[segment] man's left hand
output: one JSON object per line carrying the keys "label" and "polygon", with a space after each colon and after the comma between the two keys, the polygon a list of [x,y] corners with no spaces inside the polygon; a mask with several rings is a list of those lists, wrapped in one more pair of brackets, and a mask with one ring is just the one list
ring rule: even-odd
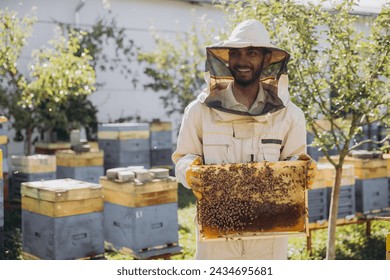
{"label": "man's left hand", "polygon": [[307,176],[306,181],[307,179],[307,188],[310,189],[313,184],[314,181],[317,173],[317,164],[308,154],[304,153],[304,154],[299,155],[298,160],[308,161],[307,162]]}

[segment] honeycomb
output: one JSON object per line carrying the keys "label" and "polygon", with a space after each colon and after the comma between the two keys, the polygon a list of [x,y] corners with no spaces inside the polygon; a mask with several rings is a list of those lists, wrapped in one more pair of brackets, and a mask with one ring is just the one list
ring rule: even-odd
{"label": "honeycomb", "polygon": [[307,214],[306,183],[306,175],[307,169],[305,161],[291,161],[287,162],[238,163],[217,165],[205,165],[199,166],[199,170],[201,185],[198,190],[201,194],[201,198],[197,200],[197,218],[202,238],[206,239],[251,236],[259,236],[263,233],[278,232],[305,232]]}

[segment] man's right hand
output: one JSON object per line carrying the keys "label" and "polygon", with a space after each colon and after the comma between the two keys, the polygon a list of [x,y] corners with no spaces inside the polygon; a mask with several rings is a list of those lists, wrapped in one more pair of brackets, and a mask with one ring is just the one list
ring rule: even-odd
{"label": "man's right hand", "polygon": [[186,180],[188,185],[189,185],[197,199],[199,200],[202,198],[202,194],[198,191],[201,186],[201,177],[200,179],[201,172],[199,166],[203,164],[203,162],[200,156],[197,156],[189,166],[187,169],[186,174]]}

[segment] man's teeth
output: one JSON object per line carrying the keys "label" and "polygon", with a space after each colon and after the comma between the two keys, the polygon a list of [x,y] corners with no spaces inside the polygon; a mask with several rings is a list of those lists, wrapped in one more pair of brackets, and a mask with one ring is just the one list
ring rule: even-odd
{"label": "man's teeth", "polygon": [[242,72],[247,72],[252,71],[248,68],[237,68],[237,71]]}

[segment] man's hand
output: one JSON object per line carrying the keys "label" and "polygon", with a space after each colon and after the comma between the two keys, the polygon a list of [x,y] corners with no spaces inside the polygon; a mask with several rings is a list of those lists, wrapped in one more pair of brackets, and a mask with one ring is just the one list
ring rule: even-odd
{"label": "man's hand", "polygon": [[200,156],[197,156],[187,169],[186,174],[186,179],[187,183],[191,188],[194,194],[199,201],[202,197],[202,195],[199,191],[200,186],[201,188],[200,170],[199,166],[203,164],[203,162]]}
{"label": "man's hand", "polygon": [[300,156],[299,154],[298,160],[302,160],[307,161],[307,188],[310,189],[315,179],[317,172],[317,164],[309,155],[305,154],[301,154]]}

